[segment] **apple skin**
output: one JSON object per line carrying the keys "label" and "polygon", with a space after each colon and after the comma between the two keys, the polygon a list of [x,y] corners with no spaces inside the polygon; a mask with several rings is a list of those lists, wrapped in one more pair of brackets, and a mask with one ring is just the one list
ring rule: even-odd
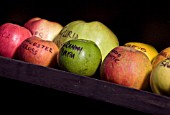
{"label": "apple skin", "polygon": [[118,46],[110,51],[110,52],[106,57],[102,63],[100,69],[100,75],[101,79],[106,81],[118,84],[124,86],[137,89],[142,89],[144,90],[149,88],[149,76],[152,69],[152,66],[150,61],[148,57],[142,52],[135,49],[131,47],[122,46]]}
{"label": "apple skin", "polygon": [[166,58],[164,59],[154,67],[151,73],[150,80],[150,85],[153,93],[160,95],[170,96],[170,89],[169,91],[170,87],[170,58]]}
{"label": "apple skin", "polygon": [[52,21],[46,20],[48,19],[43,19],[39,17],[36,17],[32,18],[25,23],[24,26],[25,27],[30,30],[33,35],[34,36],[39,37],[45,40],[54,41],[52,40],[56,37],[63,27],[60,23]]}
{"label": "apple skin", "polygon": [[58,59],[58,65],[60,69],[76,74],[84,76],[93,77],[94,77],[95,74],[101,63],[102,57],[100,50],[96,44],[92,41],[90,40],[78,39],[74,39],[66,42],[64,44],[61,48],[59,52]]}
{"label": "apple skin", "polygon": [[60,49],[62,45],[67,41],[73,39],[83,39],[90,40],[96,43],[99,48],[101,51],[102,56],[102,60],[104,59],[107,54],[108,54],[110,50],[117,46],[119,46],[119,42],[117,36],[107,27],[102,23],[98,21],[86,22],[82,20],[77,20],[69,23],[65,26],[64,27],[57,36],[54,40],[54,41]]}
{"label": "apple skin", "polygon": [[35,64],[47,67],[52,67],[56,66],[57,62],[57,57],[59,50],[57,46],[54,42],[46,40],[44,40],[38,37],[34,36],[33,36],[29,38],[22,42],[22,43],[18,49],[18,57],[20,60],[34,64]]}
{"label": "apple skin", "polygon": [[124,44],[125,46],[132,47],[146,54],[150,60],[152,62],[157,55],[158,55],[158,50],[157,52],[156,48],[149,44],[140,42],[128,42]]}
{"label": "apple skin", "polygon": [[17,24],[11,23],[5,23],[0,26],[0,55],[5,57],[12,58],[17,58],[17,50],[21,43],[26,39],[32,36],[32,35],[30,31],[24,27]]}
{"label": "apple skin", "polygon": [[158,54],[154,59],[152,62],[152,67],[155,68],[155,66],[161,62],[163,60],[169,57],[170,57],[170,47],[168,47],[164,49],[160,52]]}

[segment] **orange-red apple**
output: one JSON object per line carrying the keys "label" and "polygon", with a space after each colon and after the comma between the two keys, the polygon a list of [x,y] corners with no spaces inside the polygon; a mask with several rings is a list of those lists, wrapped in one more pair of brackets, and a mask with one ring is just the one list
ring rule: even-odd
{"label": "orange-red apple", "polygon": [[151,72],[152,68],[151,62],[150,61],[148,57],[142,52],[135,49],[135,48],[123,46],[118,46],[111,50],[102,63],[100,69],[100,75],[101,79],[124,86],[137,89],[148,89],[149,87],[149,76]]}
{"label": "orange-red apple", "polygon": [[11,23],[4,23],[4,24],[0,26],[0,55],[5,57],[12,58],[16,58],[17,54],[17,49],[23,41],[29,37],[33,36],[32,35],[30,31],[24,27],[21,26],[17,24]]}
{"label": "orange-red apple", "polygon": [[46,20],[48,19],[43,19],[39,17],[36,17],[32,18],[25,23],[24,26],[25,27],[31,31],[33,35],[34,36],[39,37],[45,40],[54,41],[52,40],[56,37],[63,27],[60,23],[52,21]]}
{"label": "orange-red apple", "polygon": [[50,67],[54,67],[57,63],[57,56],[59,51],[58,47],[54,42],[46,40],[44,40],[38,37],[32,36],[34,37],[31,37],[22,42],[22,43],[18,49],[18,56],[20,60],[31,63],[43,66]]}
{"label": "orange-red apple", "polygon": [[160,52],[158,54],[154,59],[152,62],[152,67],[155,68],[155,66],[156,66],[163,60],[170,57],[170,47],[168,47],[164,49]]}

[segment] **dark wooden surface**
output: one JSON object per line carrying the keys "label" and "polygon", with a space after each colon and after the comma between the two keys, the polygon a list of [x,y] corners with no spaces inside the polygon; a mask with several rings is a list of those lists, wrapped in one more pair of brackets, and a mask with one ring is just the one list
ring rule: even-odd
{"label": "dark wooden surface", "polygon": [[[86,111],[87,113],[91,111],[99,113],[102,112],[111,112],[113,113],[117,111],[119,113],[127,112],[128,113],[146,114],[161,115],[169,115],[170,109],[170,97],[156,95],[148,91],[137,90],[121,86],[103,81],[98,79],[80,76],[76,75],[53,68],[49,68],[31,64],[22,61],[0,57],[0,74],[1,98],[1,102],[4,101],[10,103],[8,106],[11,105],[16,108],[15,103],[19,103],[21,107],[27,106],[31,104],[34,109],[38,106],[43,107],[41,108],[51,107],[51,111],[52,110],[56,112],[61,110],[62,108],[71,110],[70,113],[76,113],[77,109],[81,111]],[[45,108],[41,112],[46,110]],[[65,111],[62,110],[62,112],[67,112]]]}
{"label": "dark wooden surface", "polygon": [[1,103],[1,113],[3,109],[6,110],[5,113],[13,111],[13,113],[22,113],[22,111],[27,111],[27,113],[35,113],[35,112],[39,114],[45,113],[50,114],[73,114],[80,115],[80,113],[87,114],[118,114],[125,114],[123,113],[142,115],[148,115],[144,112],[143,112],[116,105],[115,104],[107,103],[103,101],[74,94],[68,93],[63,91],[59,91],[54,89],[49,89],[49,88],[31,84],[18,81],[9,79],[8,78],[0,77],[1,95],[0,97],[4,97],[0,99]]}

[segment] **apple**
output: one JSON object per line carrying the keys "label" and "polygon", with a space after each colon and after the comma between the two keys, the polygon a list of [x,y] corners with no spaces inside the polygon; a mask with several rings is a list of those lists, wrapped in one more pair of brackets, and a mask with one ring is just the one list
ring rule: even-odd
{"label": "apple", "polygon": [[65,26],[64,27],[57,36],[54,40],[54,41],[60,49],[61,47],[66,41],[74,39],[83,39],[90,40],[96,43],[99,48],[101,51],[102,57],[102,61],[105,57],[114,47],[119,46],[119,42],[118,39],[114,33],[106,26],[102,23],[98,21],[86,22],[82,20],[77,20],[69,23]]}
{"label": "apple", "polygon": [[128,42],[124,44],[125,46],[132,47],[146,54],[150,60],[152,62],[154,58],[158,55],[158,52],[155,47],[149,44],[140,42]]}
{"label": "apple", "polygon": [[159,95],[163,95],[170,96],[170,58],[166,58],[164,59],[154,67],[151,73],[150,78],[150,85],[153,92],[154,93]]}
{"label": "apple", "polygon": [[47,67],[54,67],[57,63],[57,56],[59,51],[58,47],[54,42],[46,40],[44,40],[38,37],[34,36],[33,36],[29,38],[28,38],[24,41],[22,43],[18,49],[18,57],[20,60],[34,64],[35,64]]}
{"label": "apple", "polygon": [[150,61],[148,57],[142,52],[135,49],[135,48],[123,46],[118,46],[111,50],[102,63],[100,69],[100,76],[101,80],[104,80],[109,82],[114,83],[131,88],[140,89],[145,90],[149,88],[149,76],[151,72],[152,68],[151,62]]}
{"label": "apple", "polygon": [[97,45],[92,41],[91,40],[79,39],[72,39],[74,40],[70,40],[64,43],[62,47],[60,48],[58,58],[58,67],[63,70],[76,74],[84,76],[93,77],[98,69],[101,63],[102,57],[101,52]]}
{"label": "apple", "polygon": [[5,57],[12,58],[17,58],[17,50],[21,43],[26,39],[32,36],[32,35],[30,31],[24,27],[17,24],[11,23],[5,23],[0,26],[0,55]]}
{"label": "apple", "polygon": [[54,41],[52,40],[56,37],[63,27],[60,23],[52,21],[49,21],[49,20],[38,17],[33,17],[35,18],[32,18],[25,23],[24,26],[25,27],[28,29],[32,32],[33,36],[39,37],[45,40]]}
{"label": "apple", "polygon": [[170,57],[170,47],[168,47],[164,49],[160,52],[158,54],[154,59],[152,62],[152,66],[153,68],[163,60],[169,57]]}

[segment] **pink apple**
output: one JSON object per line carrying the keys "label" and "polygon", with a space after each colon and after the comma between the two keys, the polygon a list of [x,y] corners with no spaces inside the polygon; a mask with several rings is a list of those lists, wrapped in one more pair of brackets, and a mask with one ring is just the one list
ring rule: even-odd
{"label": "pink apple", "polygon": [[37,17],[35,17],[27,21],[24,25],[24,27],[25,27],[31,31],[34,37],[35,36],[41,38],[45,40],[54,41],[52,40],[56,37],[63,27],[62,25],[57,22],[51,21]]}
{"label": "pink apple", "polygon": [[124,86],[137,89],[148,89],[149,87],[149,76],[151,72],[152,68],[151,62],[150,61],[148,57],[143,52],[139,51],[132,47],[120,46],[118,46],[110,51],[110,52],[106,57],[102,63],[101,66],[100,71],[101,79]]}
{"label": "pink apple", "polygon": [[0,26],[0,55],[5,57],[12,58],[16,58],[17,50],[17,49],[23,41],[29,37],[33,36],[32,35],[30,31],[24,27],[21,26],[16,24],[10,23],[4,23],[4,24]]}

